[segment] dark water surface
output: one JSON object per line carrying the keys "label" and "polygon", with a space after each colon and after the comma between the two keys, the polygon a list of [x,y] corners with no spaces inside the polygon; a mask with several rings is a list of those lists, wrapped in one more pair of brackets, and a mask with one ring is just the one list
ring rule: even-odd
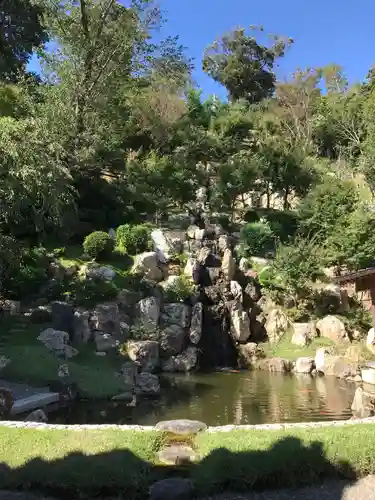
{"label": "dark water surface", "polygon": [[49,415],[50,422],[70,424],[89,423],[107,423],[153,425],[161,420],[186,418],[200,420],[209,425],[246,424],[258,424],[267,423],[349,419],[352,415],[350,409],[356,387],[354,383],[348,382],[331,377],[289,376],[258,371],[233,373],[223,372],[166,377],[162,379],[162,396],[157,399],[140,401],[136,407],[129,407],[122,403],[102,402],[78,402],[70,407]]}

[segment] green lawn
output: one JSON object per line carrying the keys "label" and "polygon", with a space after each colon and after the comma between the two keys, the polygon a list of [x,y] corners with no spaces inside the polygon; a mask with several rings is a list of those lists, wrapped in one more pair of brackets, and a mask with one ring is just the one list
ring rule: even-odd
{"label": "green lawn", "polygon": [[166,441],[166,435],[150,431],[142,433],[109,429],[74,431],[63,430],[0,428],[0,463],[0,488],[34,489],[54,493],[68,493],[73,497],[79,493],[83,495],[114,495],[125,494],[129,500],[147,498],[147,490],[152,482],[170,476],[180,475],[191,478],[199,494],[215,493],[227,490],[237,491],[276,488],[317,483],[326,478],[342,476],[352,479],[375,472],[373,453],[375,445],[375,425],[367,424],[329,428],[277,430],[238,430],[227,433],[203,433],[195,437],[192,444],[201,456],[201,460],[196,465],[175,467],[157,465],[156,453]]}
{"label": "green lawn", "polygon": [[2,372],[1,376],[11,381],[23,382],[38,386],[43,386],[50,382],[58,380],[58,365],[67,364],[70,371],[69,382],[75,382],[83,394],[89,397],[104,398],[112,396],[124,391],[124,385],[115,377],[115,373],[120,367],[124,359],[120,357],[108,355],[104,357],[96,357],[94,346],[76,346],[79,351],[78,355],[70,360],[62,360],[51,354],[41,342],[36,339],[39,333],[50,325],[28,325],[27,330],[11,334],[12,321],[2,323],[0,335],[1,346],[0,353],[13,360]]}
{"label": "green lawn", "polygon": [[309,357],[315,357],[316,350],[321,347],[329,347],[335,344],[327,338],[320,337],[314,338],[311,344],[304,347],[300,347],[292,344],[292,332],[287,332],[277,345],[272,345],[268,343],[261,344],[261,346],[264,350],[267,357],[279,357],[295,361],[297,358],[306,356]]}

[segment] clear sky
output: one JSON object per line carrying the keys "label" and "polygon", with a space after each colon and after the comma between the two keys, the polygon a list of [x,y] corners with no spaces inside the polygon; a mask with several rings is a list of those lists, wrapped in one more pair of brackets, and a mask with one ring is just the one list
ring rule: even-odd
{"label": "clear sky", "polygon": [[[196,69],[194,73],[194,80],[203,89],[205,96],[213,92],[223,97],[226,93],[201,71],[201,60],[205,47],[211,43],[220,35],[238,26],[263,25],[266,33],[273,33],[293,38],[295,43],[281,62],[277,71],[279,79],[286,77],[297,68],[315,67],[333,63],[342,65],[350,82],[362,81],[370,68],[375,62],[375,0],[195,0],[159,0],[160,7],[166,11],[167,24],[162,28],[162,35],[179,35],[182,44],[187,47],[189,55],[195,59]],[[37,70],[38,66],[34,58],[30,66]]]}
{"label": "clear sky", "polygon": [[181,41],[196,60],[195,80],[203,89],[205,94],[216,93],[223,95],[214,82],[201,71],[201,61],[204,48],[221,34],[237,26],[263,25],[266,32],[293,37],[295,43],[280,64],[278,71],[278,78],[283,78],[299,67],[303,68],[326,65],[333,62],[342,65],[347,76],[351,82],[362,81],[366,76],[369,69],[375,62],[375,0],[198,0],[159,0],[161,8],[166,11],[167,23],[162,29],[165,34],[179,34]]}

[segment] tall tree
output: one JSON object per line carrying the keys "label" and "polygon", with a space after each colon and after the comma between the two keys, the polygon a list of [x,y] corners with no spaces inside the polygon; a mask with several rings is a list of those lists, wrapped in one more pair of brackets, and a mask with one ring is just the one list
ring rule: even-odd
{"label": "tall tree", "polygon": [[243,28],[237,29],[223,36],[206,49],[203,61],[203,70],[216,81],[223,85],[227,90],[231,100],[236,100],[242,98],[252,104],[271,96],[274,90],[276,78],[274,70],[277,59],[283,56],[287,47],[292,43],[292,39],[284,39],[280,37],[272,36],[272,44],[268,46],[259,44],[253,35],[254,31],[262,32],[263,28],[250,27],[250,34]]}
{"label": "tall tree", "polygon": [[0,3],[0,79],[14,82],[25,69],[25,67],[31,56],[32,51],[46,42],[48,38],[47,33],[41,22],[42,11],[40,6],[34,5],[31,0],[2,0]]}

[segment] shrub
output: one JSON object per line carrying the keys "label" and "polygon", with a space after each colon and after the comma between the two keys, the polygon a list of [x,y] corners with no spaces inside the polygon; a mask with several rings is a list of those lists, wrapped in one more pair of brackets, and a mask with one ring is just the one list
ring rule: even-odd
{"label": "shrub", "polygon": [[76,305],[89,306],[93,306],[101,302],[113,300],[117,297],[119,290],[115,283],[112,281],[85,279],[86,280],[75,279],[70,285],[66,291],[65,296],[73,301]]}
{"label": "shrub", "polygon": [[276,238],[272,231],[270,224],[267,222],[260,221],[258,222],[248,223],[241,229],[241,242],[240,247],[245,257],[256,256],[264,256],[268,252],[274,249]]}
{"label": "shrub", "polygon": [[21,251],[19,246],[16,240],[12,237],[0,234],[0,293],[6,293],[9,289],[11,280],[14,275],[18,274],[21,262]]}
{"label": "shrub", "polygon": [[196,291],[196,287],[190,278],[184,275],[180,275],[177,279],[170,284],[165,290],[165,298],[167,302],[183,302],[195,295]]}
{"label": "shrub", "polygon": [[133,340],[139,340],[137,341],[146,340],[151,340],[158,341],[160,340],[161,332],[158,328],[156,328],[152,330],[146,329],[143,325],[139,324],[140,325],[135,325],[131,327],[130,332],[130,338]]}
{"label": "shrub", "polygon": [[150,235],[151,231],[149,226],[145,224],[137,225],[133,226],[126,224],[118,227],[116,231],[116,241],[118,246],[123,249],[128,253],[132,255],[146,251],[150,248]]}
{"label": "shrub", "polygon": [[84,241],[83,246],[84,252],[91,257],[96,259],[105,258],[109,257],[114,249],[114,242],[110,236],[106,233],[102,231],[95,231],[87,236]]}
{"label": "shrub", "polygon": [[310,284],[318,279],[322,274],[321,268],[323,257],[322,252],[322,248],[313,241],[300,238],[296,238],[292,245],[286,246],[279,245],[273,265],[275,275],[279,276],[280,282],[285,289],[294,296],[304,295],[310,289]]}

